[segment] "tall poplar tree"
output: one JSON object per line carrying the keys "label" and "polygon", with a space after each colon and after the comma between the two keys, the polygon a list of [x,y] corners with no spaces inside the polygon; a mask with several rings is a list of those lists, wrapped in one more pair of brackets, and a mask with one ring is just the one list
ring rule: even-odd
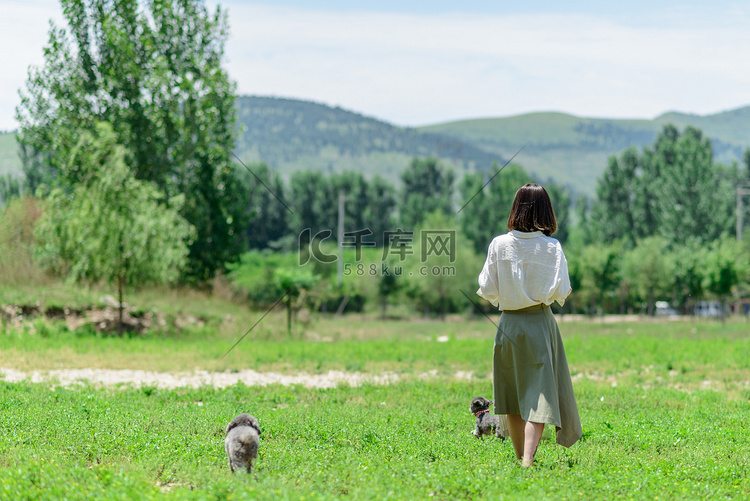
{"label": "tall poplar tree", "polygon": [[263,249],[279,245],[281,239],[289,235],[289,219],[291,212],[287,198],[287,190],[279,174],[270,169],[265,163],[260,163],[238,168],[238,176],[242,185],[244,207],[248,221],[246,232],[247,244],[250,249]]}
{"label": "tall poplar tree", "polygon": [[669,154],[660,154],[663,147],[659,139],[651,159],[660,162],[658,182],[654,183],[653,191],[658,202],[659,223],[656,232],[673,242],[683,244],[692,236],[704,242],[711,242],[733,229],[733,187],[724,184],[724,180],[729,176],[723,175],[722,168],[713,164],[713,150],[710,139],[698,129],[688,126],[681,135],[669,139],[670,144],[664,148]]}
{"label": "tall poplar tree", "polygon": [[414,158],[402,174],[402,193],[401,202],[399,206],[401,223],[406,230],[411,230],[422,222],[431,212],[438,211],[444,215],[453,214],[452,200],[454,179],[454,173],[440,164],[436,158]]}
{"label": "tall poplar tree", "polygon": [[625,150],[619,157],[611,157],[609,165],[597,185],[597,199],[590,222],[598,230],[591,235],[606,243],[623,238],[632,249],[639,240],[659,234],[672,244],[681,245],[691,240],[710,242],[732,231],[735,223],[735,186],[741,176],[738,168],[714,164],[711,142],[699,129],[687,127],[682,134],[674,125],[666,125],[652,146],[645,148],[640,154],[634,149]]}
{"label": "tall poplar tree", "polygon": [[124,146],[127,153],[125,161],[138,179],[152,182],[167,196],[185,194],[185,202],[180,213],[197,229],[197,237],[190,247],[188,273],[197,280],[207,280],[226,262],[235,259],[242,250],[243,213],[231,157],[235,131],[235,88],[222,64],[228,32],[227,15],[220,7],[211,12],[203,0],[61,0],[66,27],[51,26],[42,67],[31,69],[16,112],[20,125],[20,140],[26,151],[24,169],[37,183],[49,178],[48,171],[64,174],[64,181],[73,184],[79,181],[76,171],[64,166],[83,131],[93,132],[98,122],[105,121],[112,125],[118,143]]}
{"label": "tall poplar tree", "polygon": [[[512,163],[504,169],[487,184],[484,173],[465,174],[459,185],[459,191],[461,198],[461,210],[459,214],[462,231],[472,243],[475,251],[481,255],[485,255],[490,242],[495,236],[507,232],[507,222],[516,191],[525,184],[533,181],[522,167]],[[499,168],[496,164],[489,174],[495,174]]]}
{"label": "tall poplar tree", "polygon": [[635,148],[628,148],[619,157],[611,155],[607,168],[597,182],[596,190],[598,203],[594,208],[594,215],[591,222],[594,226],[599,238],[607,242],[623,239],[632,247],[635,243],[639,230],[639,225],[642,224],[643,213],[636,204],[636,199],[639,189],[637,176],[641,161]]}

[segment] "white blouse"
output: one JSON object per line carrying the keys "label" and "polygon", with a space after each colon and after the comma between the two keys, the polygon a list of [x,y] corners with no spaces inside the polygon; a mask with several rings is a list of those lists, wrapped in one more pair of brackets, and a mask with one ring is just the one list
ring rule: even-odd
{"label": "white blouse", "polygon": [[516,310],[542,303],[549,305],[556,300],[562,307],[571,290],[567,261],[558,240],[544,235],[541,231],[531,232],[522,232],[513,230],[508,233],[495,237],[489,246],[487,259],[479,276],[479,286],[478,294],[500,310]]}

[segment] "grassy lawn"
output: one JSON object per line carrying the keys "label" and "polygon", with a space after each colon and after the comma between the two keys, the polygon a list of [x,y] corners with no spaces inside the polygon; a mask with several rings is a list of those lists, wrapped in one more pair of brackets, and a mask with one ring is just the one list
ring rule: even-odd
{"label": "grassy lawn", "polygon": [[[59,324],[32,323],[24,328],[0,326],[0,366],[24,370],[96,367],[176,371],[188,370],[233,371],[245,369],[312,374],[335,370],[377,374],[387,371],[400,375],[397,384],[321,389],[279,386],[182,389],[171,390],[139,385],[99,388],[84,384],[67,388],[43,384],[0,382],[0,499],[525,499],[742,499],[750,490],[750,328],[744,321],[619,322],[561,321],[585,436],[569,450],[544,439],[531,472],[516,466],[510,442],[471,437],[474,417],[467,411],[472,396],[491,396],[491,348],[495,329],[485,317],[383,322],[370,317],[314,318],[292,336],[286,334],[282,312],[269,314],[229,355],[222,357],[262,314],[196,299],[181,306],[206,319],[202,325],[164,334],[122,338],[75,334]],[[230,475],[223,449],[223,427],[240,411],[255,414],[263,428],[260,457],[251,477]]]}

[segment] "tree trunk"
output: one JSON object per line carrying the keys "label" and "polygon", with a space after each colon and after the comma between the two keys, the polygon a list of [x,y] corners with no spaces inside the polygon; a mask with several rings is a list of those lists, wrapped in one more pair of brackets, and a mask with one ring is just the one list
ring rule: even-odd
{"label": "tree trunk", "polygon": [[655,304],[653,290],[649,290],[648,301],[648,316],[652,318],[655,314]]}
{"label": "tree trunk", "polygon": [[292,324],[293,308],[292,301],[291,297],[288,297],[287,302],[287,317],[288,333],[291,334],[292,330]]}
{"label": "tree trunk", "polygon": [[118,247],[120,255],[120,267],[118,277],[118,308],[119,312],[118,331],[118,336],[123,337],[123,287],[125,266],[124,253],[123,238],[122,229],[118,235]]}
{"label": "tree trunk", "polygon": [[122,275],[118,275],[118,306],[119,312],[118,331],[118,335],[122,338],[123,332],[123,279]]}

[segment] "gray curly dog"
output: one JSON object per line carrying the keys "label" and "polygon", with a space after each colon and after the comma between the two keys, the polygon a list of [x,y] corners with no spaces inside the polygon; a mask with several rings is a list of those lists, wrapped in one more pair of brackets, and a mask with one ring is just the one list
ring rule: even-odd
{"label": "gray curly dog", "polygon": [[482,439],[484,435],[495,436],[503,440],[509,435],[509,431],[506,416],[494,415],[489,412],[489,407],[493,402],[483,397],[474,397],[470,405],[470,411],[476,416],[476,425],[472,433],[475,437]]}
{"label": "gray curly dog", "polygon": [[244,468],[250,474],[253,460],[258,458],[260,427],[256,418],[249,414],[243,413],[234,418],[226,427],[225,448],[228,457],[230,469],[233,473]]}

